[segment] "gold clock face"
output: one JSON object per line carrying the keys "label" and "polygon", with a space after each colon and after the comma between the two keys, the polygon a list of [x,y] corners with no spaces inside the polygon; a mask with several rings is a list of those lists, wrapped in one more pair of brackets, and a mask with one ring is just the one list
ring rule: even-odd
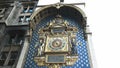
{"label": "gold clock face", "polygon": [[62,38],[52,38],[49,42],[49,48],[52,50],[58,50],[62,49],[65,45],[65,40]]}
{"label": "gold clock face", "polygon": [[68,36],[67,35],[65,36],[47,36],[46,44],[45,48],[45,52],[68,52]]}

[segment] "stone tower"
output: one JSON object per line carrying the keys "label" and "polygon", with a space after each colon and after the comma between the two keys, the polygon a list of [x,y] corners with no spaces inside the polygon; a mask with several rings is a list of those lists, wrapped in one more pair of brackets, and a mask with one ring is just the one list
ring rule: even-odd
{"label": "stone tower", "polygon": [[[29,38],[29,34],[26,33],[28,33],[29,25],[30,17],[32,13],[33,13],[38,1],[39,0],[18,0],[20,1],[16,0],[0,0],[0,68],[16,68],[16,67],[19,62],[20,55],[23,55],[23,52],[22,52],[26,42],[26,38]],[[21,58],[20,60],[22,60]]]}
{"label": "stone tower", "polygon": [[[66,4],[64,2],[63,4],[64,0],[60,0],[61,2],[55,4],[45,5],[37,5],[38,1],[39,0],[8,0],[1,0],[0,3],[0,68],[94,68],[94,64],[92,56],[92,49],[90,48],[91,44],[90,40],[92,34],[89,30],[87,23],[87,18],[83,10],[73,4]],[[36,10],[37,6],[39,8]],[[85,3],[80,3],[82,4],[84,4]],[[75,3],[78,4],[80,4],[79,3]]]}

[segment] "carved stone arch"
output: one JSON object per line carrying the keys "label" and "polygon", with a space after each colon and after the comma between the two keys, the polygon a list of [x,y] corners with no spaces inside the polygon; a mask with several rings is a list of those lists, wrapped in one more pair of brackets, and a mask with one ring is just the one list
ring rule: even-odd
{"label": "carved stone arch", "polygon": [[[79,22],[80,22],[83,27],[83,29],[85,29],[86,23],[86,16],[83,10],[76,6],[72,5],[58,4],[54,4],[52,5],[51,5],[39,8],[39,9],[32,14],[30,20],[31,18],[30,23],[30,34],[32,37],[32,32],[36,27],[37,24],[40,23],[41,20],[48,16],[53,15],[59,14],[62,15],[62,14],[65,15],[63,14],[70,16],[71,16]],[[59,9],[58,7],[59,5]]]}

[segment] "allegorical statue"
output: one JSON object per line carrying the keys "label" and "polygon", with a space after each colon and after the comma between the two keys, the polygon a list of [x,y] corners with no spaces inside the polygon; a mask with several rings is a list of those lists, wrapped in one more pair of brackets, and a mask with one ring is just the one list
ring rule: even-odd
{"label": "allegorical statue", "polygon": [[36,47],[37,51],[36,54],[37,52],[36,56],[41,56],[44,48],[43,38],[42,40],[41,38],[39,42],[36,42],[35,49]]}

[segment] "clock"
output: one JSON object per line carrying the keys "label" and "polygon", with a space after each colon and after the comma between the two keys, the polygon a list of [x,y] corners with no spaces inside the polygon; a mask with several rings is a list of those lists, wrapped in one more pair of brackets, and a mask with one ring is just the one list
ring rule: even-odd
{"label": "clock", "polygon": [[58,38],[54,37],[56,38],[52,38],[49,43],[49,47],[48,45],[49,49],[50,49],[54,51],[57,51],[62,49],[63,47],[64,49],[65,44],[66,44],[64,39],[62,38]]}
{"label": "clock", "polygon": [[68,36],[47,36],[47,39],[45,48],[45,52],[67,52],[68,50]]}
{"label": "clock", "polygon": [[35,48],[37,48],[36,52],[37,50],[37,55],[35,56],[34,61],[37,62],[37,65],[42,66],[49,66],[51,68],[60,68],[60,66],[73,65],[78,58],[77,52],[75,46],[76,48],[75,44],[76,46],[76,40],[77,28],[75,27],[69,26],[68,22],[61,18],[62,17],[58,15],[52,22],[51,20],[47,26],[40,29],[39,30],[39,41],[38,45],[40,43],[41,46]]}

